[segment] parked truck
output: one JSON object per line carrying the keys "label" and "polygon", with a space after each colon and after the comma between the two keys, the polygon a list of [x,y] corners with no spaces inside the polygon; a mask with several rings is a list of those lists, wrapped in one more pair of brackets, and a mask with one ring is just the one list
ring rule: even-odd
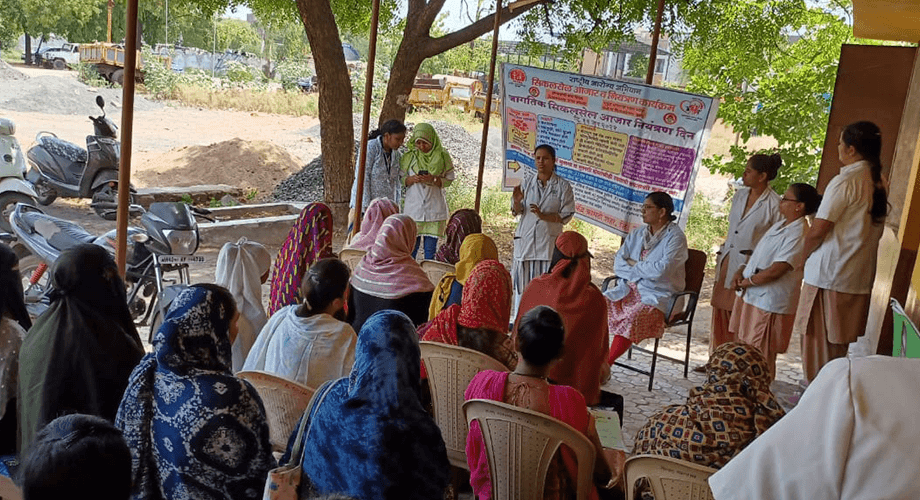
{"label": "parked truck", "polygon": [[[95,66],[99,74],[107,81],[121,85],[124,81],[124,72],[125,50],[124,45],[100,42],[83,44],[79,46],[79,58],[81,62]],[[142,52],[137,50],[135,81],[143,83],[143,61]],[[156,55],[169,67],[170,63],[170,58],[166,56]]]}
{"label": "parked truck", "polygon": [[79,49],[80,45],[73,43],[66,43],[60,47],[50,48],[37,52],[33,60],[35,64],[54,69],[61,70],[67,69],[68,65],[72,65],[78,63],[80,59]]}

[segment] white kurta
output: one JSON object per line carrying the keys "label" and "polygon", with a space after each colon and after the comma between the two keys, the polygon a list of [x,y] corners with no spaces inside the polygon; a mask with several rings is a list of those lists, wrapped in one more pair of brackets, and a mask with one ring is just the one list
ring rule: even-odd
{"label": "white kurta", "polygon": [[277,311],[266,324],[252,348],[243,367],[244,370],[259,370],[268,372],[316,389],[326,381],[348,376],[353,366],[357,336],[351,326],[324,313],[304,318],[298,317],[295,312],[299,305],[289,305]]}
{"label": "white kurta", "polygon": [[801,217],[783,228],[784,221],[778,222],[766,232],[759,242],[742,274],[743,278],[749,278],[756,273],[769,267],[775,262],[786,262],[794,268],[787,272],[778,279],[768,283],[747,288],[743,296],[743,301],[766,312],[781,314],[795,314],[802,280],[801,259],[805,236],[808,230],[805,218]]}
{"label": "white kurta", "polygon": [[920,484],[913,471],[920,458],[920,437],[912,421],[920,411],[920,399],[914,396],[920,381],[920,360],[871,356],[857,359],[839,358],[825,365],[803,395],[798,405],[708,480],[716,500],[773,499],[777,500],[904,499],[920,499]]}
{"label": "white kurta", "polygon": [[738,190],[733,197],[731,210],[729,216],[729,231],[725,241],[720,249],[716,269],[716,276],[720,276],[722,266],[727,267],[723,287],[731,289],[730,281],[739,268],[748,258],[739,252],[753,250],[765,232],[777,222],[782,221],[782,216],[779,211],[779,205],[781,198],[773,189],[768,187],[761,195],[747,213],[743,213],[751,192],[751,188],[745,187]]}
{"label": "white kurta", "polygon": [[875,276],[878,245],[885,224],[874,224],[869,213],[872,203],[874,184],[871,178],[869,162],[860,161],[844,167],[828,184],[815,218],[833,222],[834,226],[825,239],[809,257],[805,264],[804,281],[816,287],[851,294],[871,294]]}

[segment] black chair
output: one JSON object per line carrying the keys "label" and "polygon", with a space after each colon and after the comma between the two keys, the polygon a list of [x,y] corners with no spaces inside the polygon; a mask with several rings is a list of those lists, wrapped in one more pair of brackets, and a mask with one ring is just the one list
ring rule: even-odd
{"label": "black chair", "polygon": [[[671,328],[683,325],[687,325],[686,346],[685,355],[683,360],[671,357],[658,353],[659,339],[655,338],[653,350],[649,350],[635,345],[631,346],[626,357],[631,360],[633,349],[652,355],[650,370],[645,370],[636,366],[615,361],[615,365],[649,376],[648,390],[652,391],[654,375],[658,357],[684,366],[684,378],[688,377],[690,348],[693,321],[700,291],[702,286],[707,258],[706,253],[700,250],[690,249],[688,253],[688,258],[685,264],[686,284],[684,291],[676,293],[670,298],[666,315],[666,328]],[[620,278],[612,276],[605,279],[601,289],[606,292],[610,283]],[[685,305],[679,310],[675,310],[681,297],[686,297]]]}

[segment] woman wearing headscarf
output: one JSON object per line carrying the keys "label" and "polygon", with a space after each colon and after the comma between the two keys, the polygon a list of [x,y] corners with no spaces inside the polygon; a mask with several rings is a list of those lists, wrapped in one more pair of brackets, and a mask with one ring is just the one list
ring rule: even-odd
{"label": "woman wearing headscarf", "polygon": [[469,274],[469,290],[463,296],[461,303],[452,305],[440,312],[434,319],[419,330],[421,340],[438,342],[477,350],[499,361],[510,369],[515,366],[516,360],[507,331],[510,318],[511,296],[511,278],[509,273],[501,263],[496,260],[484,260],[477,264]]}
{"label": "woman wearing headscarf", "polygon": [[714,468],[721,468],[756,438],[762,434],[785,414],[770,389],[771,376],[766,361],[756,348],[740,343],[731,342],[723,344],[717,348],[706,365],[706,383],[690,389],[686,404],[668,406],[652,416],[638,432],[634,444],[634,455],[651,454],[667,456]]}
{"label": "woman wearing headscarf", "polygon": [[312,263],[320,259],[334,256],[332,250],[333,222],[331,210],[324,204],[318,202],[307,205],[301,212],[278,253],[275,263],[270,289],[269,317],[282,307],[300,303],[302,299],[299,289],[303,276]]}
{"label": "woman wearing headscarf", "polygon": [[19,272],[18,258],[14,251],[7,245],[0,243],[0,455],[12,455],[16,453],[17,425],[16,396],[19,366],[19,353],[23,338],[32,324],[24,303],[21,279]]}
{"label": "woman wearing headscarf", "polygon": [[646,198],[642,207],[642,218],[646,225],[630,232],[615,257],[614,270],[618,279],[613,287],[607,290],[604,294],[608,301],[608,329],[614,336],[607,363],[612,364],[633,344],[649,338],[660,338],[664,332],[668,303],[672,295],[685,287],[685,264],[688,258],[688,249],[685,234],[675,222],[673,199],[666,192],[651,192]]}
{"label": "woman wearing headscarf", "polygon": [[465,238],[469,235],[482,232],[482,220],[479,214],[473,209],[464,208],[457,210],[453,213],[448,221],[445,238],[445,242],[440,245],[435,255],[435,260],[451,264],[456,264],[460,258],[460,249]]}
{"label": "woman wearing headscarf", "polygon": [[360,331],[365,321],[376,312],[385,309],[392,309],[404,312],[417,326],[427,322],[428,308],[434,287],[421,267],[410,255],[412,246],[416,236],[416,226],[412,218],[404,214],[396,214],[387,218],[381,228],[374,245],[361,260],[354,270],[351,280],[351,292],[348,298],[348,321],[355,331]]}
{"label": "woman wearing headscarf", "polygon": [[469,235],[460,246],[460,258],[455,265],[455,272],[446,272],[435,288],[429,308],[428,319],[433,319],[436,315],[449,306],[460,303],[464,286],[473,268],[479,263],[485,260],[498,260],[498,251],[493,239],[481,233]]}
{"label": "woman wearing headscarf", "polygon": [[19,422],[21,430],[21,450],[26,450],[37,432],[46,424],[62,414],[81,413],[99,416],[110,421],[114,419],[132,371],[145,353],[128,308],[124,282],[119,276],[114,259],[104,248],[86,243],[62,252],[54,265],[51,278],[50,307],[36,321],[24,339],[20,354],[19,379]]}
{"label": "woman wearing headscarf", "polygon": [[303,458],[304,479],[320,495],[339,493],[363,500],[426,500],[442,498],[448,482],[450,467],[440,430],[420,402],[420,354],[415,329],[407,316],[396,311],[381,311],[370,317],[359,332],[354,366],[349,377],[337,380],[316,394],[319,400],[307,417]]}
{"label": "woman wearing headscarf", "polygon": [[388,198],[376,198],[371,202],[366,211],[361,223],[361,230],[350,242],[346,248],[367,251],[372,246],[381,227],[385,219],[390,216],[399,212],[399,207],[393,201]]}
{"label": "woman wearing headscarf", "polygon": [[566,333],[565,346],[561,359],[555,363],[549,373],[550,378],[554,383],[573,387],[580,391],[589,405],[599,404],[601,377],[605,378],[609,370],[604,362],[607,356],[609,341],[606,317],[606,302],[601,292],[591,281],[591,255],[588,251],[587,241],[579,232],[567,231],[557,236],[550,272],[532,280],[522,296],[517,323],[524,313],[540,305],[549,306],[558,312],[564,320]]}
{"label": "woman wearing headscarf", "polygon": [[236,332],[235,324],[239,314],[228,291],[216,285],[193,285],[179,294],[171,305],[164,322],[154,337],[152,353],[147,354],[131,375],[130,383],[119,408],[115,425],[121,429],[131,451],[134,477],[132,499],[261,499],[267,472],[274,466],[265,411],[257,392],[248,383],[233,376],[231,369],[231,344]]}
{"label": "woman wearing headscarf", "polygon": [[262,285],[267,279],[271,264],[271,256],[264,246],[257,242],[249,241],[244,236],[235,244],[225,243],[218,256],[215,274],[215,283],[228,289],[233,296],[240,312],[238,324],[238,334],[232,346],[232,368],[234,372],[240,370],[259,333],[267,322],[267,318],[262,301]]}
{"label": "woman wearing headscarf", "polygon": [[405,213],[414,219],[418,227],[418,234],[412,254],[415,257],[422,239],[424,239],[424,259],[434,259],[437,247],[437,239],[444,235],[445,224],[449,213],[444,190],[454,181],[454,170],[450,155],[443,147],[434,128],[428,123],[415,124],[408,148],[408,152],[401,157],[401,174],[406,190],[403,208]]}

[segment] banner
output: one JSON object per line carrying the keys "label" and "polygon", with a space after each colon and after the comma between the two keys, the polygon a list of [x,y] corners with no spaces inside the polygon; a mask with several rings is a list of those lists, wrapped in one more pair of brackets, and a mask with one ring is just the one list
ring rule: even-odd
{"label": "banner", "polygon": [[621,235],[642,224],[640,207],[649,192],[664,191],[673,197],[680,227],[685,227],[693,194],[693,185],[708,135],[716,116],[717,103],[712,98],[669,89],[590,76],[503,63],[501,70],[504,166],[502,188],[507,191],[520,183],[526,170],[535,171],[533,153],[536,145],[547,144],[556,149],[556,173],[572,184],[576,202],[576,217]]}

